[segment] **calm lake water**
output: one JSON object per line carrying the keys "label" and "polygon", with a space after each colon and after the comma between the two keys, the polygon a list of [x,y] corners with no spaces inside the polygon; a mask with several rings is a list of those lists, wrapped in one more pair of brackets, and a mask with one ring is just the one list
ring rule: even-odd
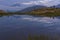
{"label": "calm lake water", "polygon": [[[14,15],[10,16],[6,16],[0,17],[0,40],[26,40],[28,39],[26,39],[28,35],[30,34],[33,35],[38,35],[43,34],[53,36],[58,36],[59,38],[60,34],[60,17],[53,17],[55,18],[51,17],[37,17],[26,15]],[[24,39],[24,38],[25,38],[25,39]]]}

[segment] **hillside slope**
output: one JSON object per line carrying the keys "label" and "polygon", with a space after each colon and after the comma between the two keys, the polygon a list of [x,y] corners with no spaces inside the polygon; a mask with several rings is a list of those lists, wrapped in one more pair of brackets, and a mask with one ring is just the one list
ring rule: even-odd
{"label": "hillside slope", "polygon": [[35,15],[46,16],[60,16],[60,8],[43,8],[39,9],[33,10],[29,12],[25,12],[26,14]]}
{"label": "hillside slope", "polygon": [[17,12],[28,12],[34,10],[41,8],[46,8],[46,6],[38,5],[33,5],[35,6],[28,7],[24,9],[23,9],[20,11]]}

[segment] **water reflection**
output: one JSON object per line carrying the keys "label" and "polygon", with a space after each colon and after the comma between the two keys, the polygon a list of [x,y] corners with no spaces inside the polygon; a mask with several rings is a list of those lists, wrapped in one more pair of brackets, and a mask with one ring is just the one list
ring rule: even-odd
{"label": "water reflection", "polygon": [[52,35],[56,35],[60,36],[58,35],[60,32],[60,18],[56,17],[52,18],[53,17],[37,17],[26,15],[15,15],[11,16],[6,16],[0,17],[0,39],[2,40],[6,39],[7,40],[11,39],[12,40],[16,39],[14,38],[18,39],[23,40],[21,39],[23,35],[27,36],[30,32],[32,35],[37,34],[37,35],[42,34],[44,34],[49,35],[47,34]]}

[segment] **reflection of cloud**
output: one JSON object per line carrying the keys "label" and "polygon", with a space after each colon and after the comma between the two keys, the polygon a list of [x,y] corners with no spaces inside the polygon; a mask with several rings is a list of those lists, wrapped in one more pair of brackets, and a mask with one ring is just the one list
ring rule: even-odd
{"label": "reflection of cloud", "polygon": [[22,17],[22,20],[34,21],[37,22],[48,23],[54,23],[59,22],[59,19],[55,18],[55,19],[47,17],[42,17],[36,18],[38,17],[34,18],[36,17]]}
{"label": "reflection of cloud", "polygon": [[21,18],[24,20],[34,21],[38,22],[47,23],[53,23],[51,22],[46,19],[44,19],[40,18],[42,19],[36,18]]}

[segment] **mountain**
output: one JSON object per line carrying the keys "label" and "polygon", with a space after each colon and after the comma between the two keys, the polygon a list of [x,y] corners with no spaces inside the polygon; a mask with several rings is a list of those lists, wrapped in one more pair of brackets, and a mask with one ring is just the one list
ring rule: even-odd
{"label": "mountain", "polygon": [[18,12],[27,12],[37,9],[41,8],[45,8],[47,6],[38,5],[34,5],[36,6],[29,7],[24,9]]}
{"label": "mountain", "polygon": [[20,7],[20,4],[16,3],[16,4],[11,5],[11,7]]}
{"label": "mountain", "polygon": [[60,8],[60,4],[55,6],[56,8]]}
{"label": "mountain", "polygon": [[[42,7],[44,8],[40,8],[32,10],[25,12],[27,11],[22,12],[18,11],[20,12],[16,12],[16,14],[23,14],[24,16],[24,14],[37,16],[50,16],[48,17],[60,16],[60,8],[54,8],[46,7]],[[28,10],[29,10],[29,9],[28,8]]]}
{"label": "mountain", "polygon": [[60,8],[60,4],[56,5],[50,7],[52,8]]}

